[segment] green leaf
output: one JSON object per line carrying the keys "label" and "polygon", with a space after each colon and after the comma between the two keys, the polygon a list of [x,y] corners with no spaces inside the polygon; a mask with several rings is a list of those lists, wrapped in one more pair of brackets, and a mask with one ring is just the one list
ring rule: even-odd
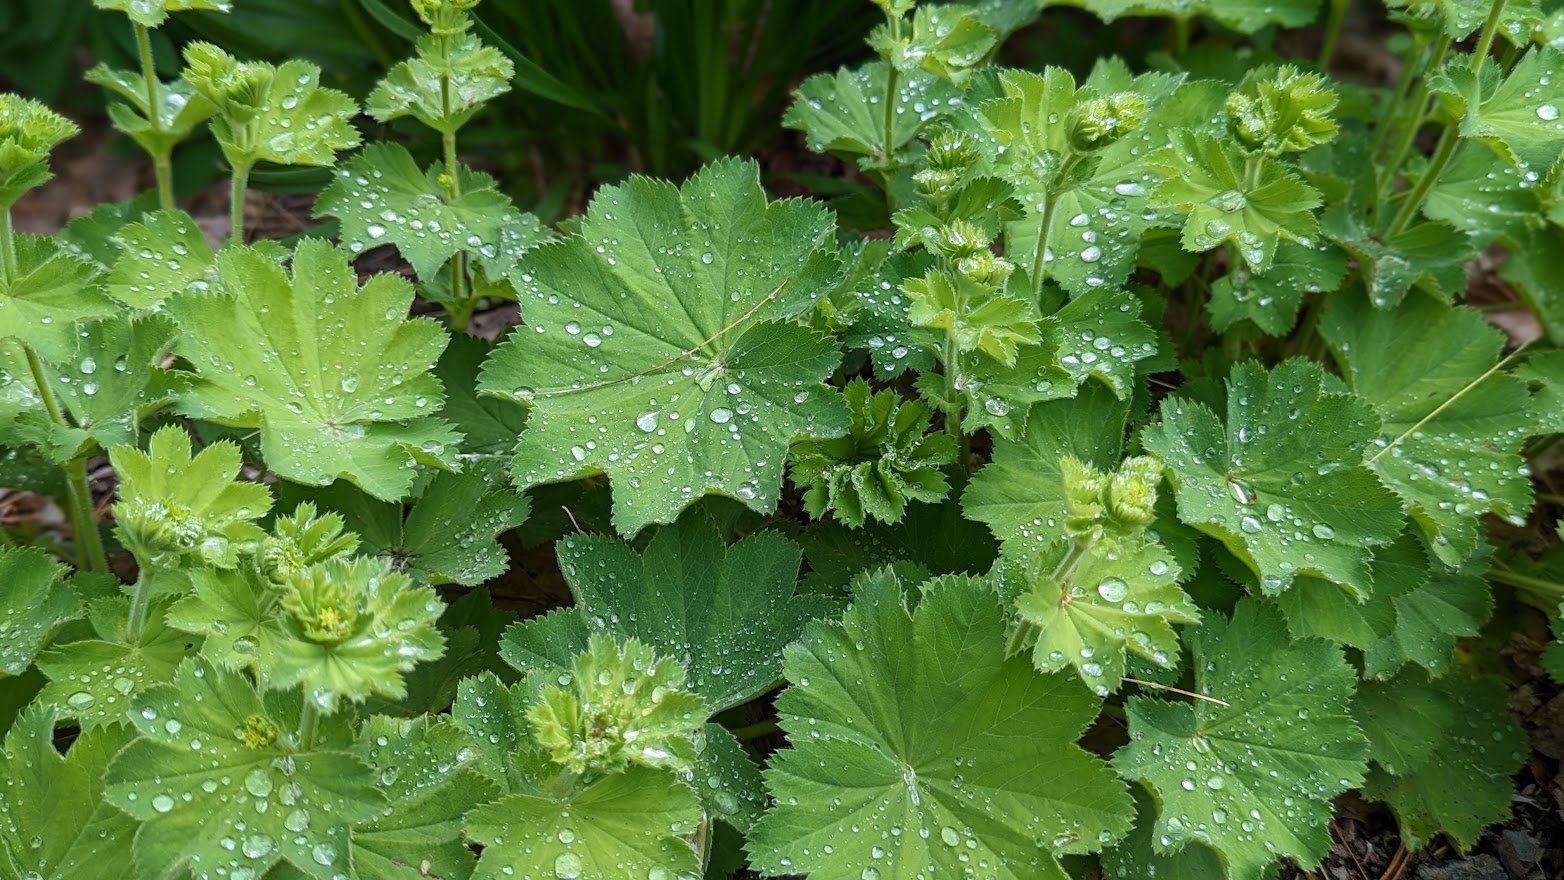
{"label": "green leaf", "polygon": [[185,46],[185,80],[218,109],[210,127],[229,164],[246,169],[259,160],[286,165],[333,166],[337,153],[357,146],[362,139],[350,121],[359,109],[355,101],[344,93],[319,86],[320,68],[305,61],[291,60],[277,66],[262,62],[242,62],[209,43],[197,42]]}
{"label": "green leaf", "polygon": [[700,805],[693,791],[667,771],[635,767],[574,791],[560,800],[521,792],[477,808],[467,815],[467,835],[484,847],[472,880],[555,880],[561,876],[585,880],[617,880],[625,877],[697,875],[700,870],[698,858],[681,836],[693,832],[701,818]]}
{"label": "green leaf", "polygon": [[438,131],[455,134],[489,100],[510,91],[510,81],[515,75],[515,66],[500,50],[485,45],[475,36],[467,33],[437,34],[421,36],[415,45],[416,56],[396,64],[366,99],[366,113],[382,123],[409,116]]}
{"label": "green leaf", "polygon": [[1387,681],[1362,681],[1352,704],[1352,717],[1362,728],[1370,747],[1370,756],[1379,770],[1396,777],[1416,772],[1428,764],[1443,738],[1443,733],[1455,723],[1457,707],[1451,696],[1451,687],[1459,682],[1446,679],[1431,681],[1423,672],[1409,671]]}
{"label": "green leaf", "polygon": [[[1153,206],[1184,213],[1182,245],[1186,250],[1200,253],[1230,242],[1252,271],[1264,273],[1271,264],[1280,238],[1301,243],[1314,233],[1317,225],[1313,210],[1321,204],[1321,194],[1276,159],[1257,155],[1246,157],[1231,141],[1184,129],[1173,134],[1173,145],[1149,158],[1150,167],[1164,178],[1154,191]],[[1258,165],[1254,174],[1246,173],[1246,162]]]}
{"label": "green leaf", "polygon": [[25,342],[46,358],[57,359],[68,356],[75,342],[74,327],[77,321],[114,314],[119,308],[103,290],[99,271],[92,262],[68,252],[51,239],[18,234],[14,240],[17,271],[8,280],[0,272],[0,340],[16,339]]}
{"label": "green leaf", "polygon": [[1370,548],[1393,540],[1403,525],[1400,501],[1361,462],[1377,433],[1378,419],[1367,403],[1350,394],[1330,391],[1321,367],[1309,361],[1288,360],[1269,373],[1251,363],[1236,365],[1228,381],[1226,424],[1202,404],[1171,398],[1161,404],[1162,421],[1143,432],[1144,446],[1165,461],[1177,493],[1179,518],[1220,541],[1259,576],[1262,592],[1273,595],[1285,591],[1299,574],[1313,574],[1368,596]]}
{"label": "green leaf", "polygon": [[[560,661],[578,648],[583,631],[606,631],[640,641],[688,666],[690,689],[703,698],[715,713],[742,704],[769,689],[780,678],[783,648],[799,636],[807,622],[827,610],[821,601],[793,596],[800,563],[799,547],[775,532],[760,532],[726,548],[718,530],[701,513],[691,512],[672,525],[659,528],[642,553],[608,536],[572,535],[558,543],[560,565],[588,627],[579,629],[557,620],[559,613],[519,624],[508,631],[500,649],[506,660],[521,670],[569,671]],[[568,635],[563,651],[550,647],[562,627]]]}
{"label": "green leaf", "polygon": [[1390,676],[1407,663],[1416,663],[1437,676],[1450,669],[1458,639],[1477,636],[1481,625],[1491,614],[1494,602],[1490,586],[1484,576],[1489,563],[1489,552],[1483,547],[1458,568],[1448,568],[1435,562],[1415,589],[1395,596],[1396,623],[1393,631],[1364,651],[1365,674],[1380,678]]}
{"label": "green leaf", "polygon": [[551,237],[535,216],[517,211],[491,176],[465,167],[459,169],[461,196],[452,202],[440,178],[447,172],[440,164],[421,172],[410,153],[398,144],[372,144],[337,170],[337,176],[315,202],[314,216],[335,216],[341,223],[341,239],[353,256],[382,245],[394,245],[424,282],[435,280],[447,262],[458,252],[471,254],[476,263],[498,270],[515,262],[521,252]]}
{"label": "green leaf", "polygon": [[114,68],[100,62],[83,74],[83,80],[107,89],[121,100],[108,103],[107,111],[114,128],[126,134],[152,156],[167,155],[213,115],[216,108],[206,97],[196,92],[187,81],[158,82],[155,104],[150,104],[147,84],[143,72]]}
{"label": "green leaf", "polygon": [[1373,405],[1383,424],[1367,464],[1400,497],[1439,558],[1454,566],[1478,547],[1481,515],[1489,513],[1517,520],[1531,507],[1530,475],[1520,454],[1522,443],[1534,431],[1527,384],[1498,370],[1497,360],[1506,338],[1478,312],[1416,296],[1392,311],[1373,308],[1365,299],[1357,297],[1335,299],[1321,323],[1321,330],[1343,367],[1348,386]]}
{"label": "green leaf", "polygon": [[1107,387],[1095,383],[1083,387],[1076,397],[1039,403],[1030,408],[1018,438],[995,437],[991,461],[972,480],[962,499],[962,511],[970,518],[986,523],[1011,557],[1041,551],[1060,537],[1065,510],[1065,493],[1060,461],[1066,455],[1103,470],[1116,467],[1122,457],[1129,404],[1115,397]]}
{"label": "green leaf", "polygon": [[705,167],[680,188],[640,178],[599,191],[577,236],[536,248],[527,258],[521,302],[532,332],[517,333],[494,353],[482,375],[482,390],[531,404],[531,413],[513,462],[517,484],[526,487],[606,471],[614,487],[614,522],[619,531],[631,536],[651,522],[671,522],[685,506],[711,491],[737,498],[759,513],[776,507],[787,444],[801,435],[830,436],[847,430],[846,411],[821,381],[840,361],[836,342],[784,320],[805,311],[831,281],[835,263],[829,243],[831,217],[817,205],[796,201],[767,202],[754,163],[725,160]]}
{"label": "green leaf", "polygon": [[1136,811],[1135,829],[1124,839],[1104,852],[1102,859],[1104,875],[1109,880],[1144,880],[1155,877],[1159,880],[1214,880],[1225,875],[1223,863],[1216,851],[1199,842],[1191,842],[1174,852],[1160,851],[1155,826],[1157,807],[1149,792],[1138,785],[1135,789]]}
{"label": "green leaf", "polygon": [[350,560],[335,558],[287,576],[277,601],[288,613],[281,617],[279,637],[258,644],[265,652],[256,661],[270,687],[285,689],[301,685],[307,698],[327,713],[336,711],[340,697],[359,702],[374,694],[399,698],[405,694],[403,675],[418,663],[440,657],[445,641],[433,623],[446,605],[434,591],[393,570],[387,560],[361,557]]}
{"label": "green leaf", "polygon": [[922,402],[904,401],[893,389],[872,394],[868,382],[855,378],[843,390],[851,421],[848,435],[840,438],[802,440],[794,444],[789,456],[793,483],[805,488],[804,503],[811,516],[818,518],[831,511],[846,524],[860,527],[867,517],[893,524],[903,518],[908,500],[938,502],[950,491],[943,469],[955,460],[956,440],[948,434],[930,434],[932,414]]}
{"label": "green leaf", "polygon": [[435,473],[417,482],[413,489],[414,500],[406,509],[401,502],[379,501],[348,484],[338,483],[323,489],[283,493],[312,500],[325,509],[339,513],[362,540],[361,552],[387,557],[400,569],[433,584],[455,583],[472,586],[505,573],[509,557],[497,538],[525,520],[531,507],[528,498],[510,486],[497,462],[484,462],[463,474]]}
{"label": "green leaf", "polygon": [[1461,136],[1486,142],[1511,163],[1540,174],[1546,173],[1555,163],[1564,145],[1564,119],[1560,119],[1564,98],[1564,58],[1557,49],[1542,47],[1527,52],[1498,84],[1492,76],[1475,76],[1465,60],[1456,59],[1429,78],[1433,93],[1453,98],[1463,115],[1458,126]]}
{"label": "green leaf", "polygon": [[1140,536],[1107,547],[1091,546],[1068,568],[1072,544],[1063,541],[1018,563],[1000,563],[999,589],[1013,600],[1020,620],[1035,631],[1035,640],[1030,640],[1033,666],[1046,673],[1072,667],[1084,683],[1101,697],[1118,689],[1126,673],[1126,655],[1133,653],[1158,666],[1172,669],[1179,656],[1179,638],[1172,625],[1196,623],[1201,614],[1177,584],[1183,573],[1174,558],[1154,540]]}
{"label": "green leaf", "polygon": [[[50,680],[36,698],[39,705],[51,707],[62,719],[74,720],[84,730],[124,723],[136,696],[147,688],[171,680],[179,663],[192,652],[198,640],[163,625],[161,617],[168,605],[154,602],[137,644],[125,644],[123,627],[129,611],[126,600],[102,599],[88,608],[99,637],[56,645],[36,658],[37,668]],[[104,622],[112,620],[117,629],[105,633]]]}
{"label": "green leaf", "polygon": [[106,778],[108,801],[140,822],[131,861],[144,877],[173,878],[184,867],[199,876],[251,872],[258,877],[283,860],[315,880],[332,880],[351,866],[349,826],[383,811],[387,800],[372,784],[369,769],[350,752],[298,744],[290,731],[297,718],[297,699],[290,712],[263,702],[243,675],[192,660],[180,665],[173,682],[142,693],[130,715],[140,736],[111,763]]}
{"label": "green leaf", "polygon": [[932,269],[924,277],[906,280],[902,289],[911,302],[908,316],[912,326],[932,330],[938,338],[953,338],[958,352],[985,355],[1006,366],[1014,366],[1019,347],[1039,343],[1037,306],[1028,298],[1007,295],[1004,291],[964,273],[942,269]]}
{"label": "green leaf", "polygon": [[476,862],[462,838],[463,816],[474,807],[499,795],[498,787],[469,767],[477,758],[467,735],[446,717],[397,719],[376,715],[364,724],[355,746],[389,805],[381,814],[353,825],[353,873],[360,880],[418,880],[429,877],[467,878]]}
{"label": "green leaf", "polygon": [[522,766],[523,748],[532,749],[528,732],[530,726],[525,717],[526,701],[507,688],[492,672],[484,672],[459,682],[457,695],[451,714],[456,724],[468,733],[473,747],[478,753],[477,767],[486,777],[499,783],[509,791],[525,787],[527,775]]}
{"label": "green leaf", "polygon": [[1246,319],[1269,335],[1282,337],[1293,327],[1306,294],[1319,294],[1335,290],[1347,275],[1348,259],[1342,249],[1321,238],[1307,246],[1286,240],[1280,242],[1270,268],[1261,273],[1253,273],[1243,264],[1235,266],[1212,284],[1208,311],[1211,329],[1221,332]]}
{"label": "green leaf", "polygon": [[130,446],[114,448],[109,457],[121,481],[119,497],[113,508],[120,538],[146,566],[174,566],[183,558],[221,567],[232,567],[242,546],[259,541],[264,533],[253,522],[265,516],[272,504],[271,492],[264,485],[237,480],[242,462],[239,448],[230,441],[218,441],[192,456],[190,437],[182,427],[172,424],[153,433],[147,453]]}
{"label": "green leaf", "polygon": [[455,334],[434,368],[434,373],[447,392],[442,414],[463,436],[462,448],[478,455],[497,455],[507,452],[512,448],[526,421],[526,411],[508,401],[481,395],[478,389],[478,379],[482,365],[494,346],[482,339],[464,334]]}
{"label": "green leaf", "polygon": [[163,24],[171,13],[196,10],[226,13],[232,8],[227,0],[93,0],[93,5],[99,9],[120,11],[127,15],[135,23],[148,28],[158,28]]}
{"label": "green leaf", "polygon": [[1512,374],[1537,386],[1532,396],[1532,410],[1536,420],[1538,434],[1553,434],[1564,433],[1564,351],[1553,350],[1533,353],[1529,356],[1526,362],[1512,370]]}
{"label": "green leaf", "polygon": [[1072,0],[1071,5],[1078,5],[1109,21],[1126,16],[1153,16],[1189,19],[1199,16],[1212,18],[1225,26],[1244,33],[1253,33],[1269,25],[1276,24],[1296,28],[1313,23],[1318,16],[1319,0],[1283,0],[1276,2],[1261,0]]}
{"label": "green leaf", "polygon": [[747,834],[761,818],[770,804],[761,770],[733,734],[719,724],[709,723],[704,728],[704,747],[698,752],[690,783],[700,797],[706,811]]}
{"label": "green leaf", "polygon": [[33,880],[96,880],[108,864],[125,859],[136,829],[135,822],[103,800],[104,771],[111,758],[130,737],[125,726],[113,726],[81,733],[62,757],[53,744],[57,718],[46,708],[37,705],[23,712],[9,730],[0,760],[0,876]]}
{"label": "green leaf", "polygon": [[[1537,215],[1542,212],[1541,191],[1533,178],[1538,172],[1529,170],[1524,174],[1501,159],[1491,147],[1471,145],[1457,153],[1428,194],[1423,205],[1423,213],[1432,220],[1441,221],[1463,231],[1474,234],[1483,242],[1503,238],[1524,240]],[[1460,289],[1458,284],[1445,290]]]}
{"label": "green leaf", "polygon": [[62,578],[64,568],[42,550],[30,548],[0,550],[0,674],[14,676],[23,674],[57,629],[65,623],[81,616],[83,612],[81,601],[75,592]]}
{"label": "green leaf", "polygon": [[1326,210],[1323,221],[1322,232],[1356,260],[1369,296],[1377,307],[1387,308],[1399,303],[1414,286],[1442,299],[1464,290],[1466,285],[1465,263],[1477,256],[1475,244],[1470,236],[1443,222],[1420,223],[1386,240],[1370,231],[1352,204],[1341,204]]}
{"label": "green leaf", "polygon": [[214,269],[215,255],[202,230],[190,216],[181,211],[152,213],[121,228],[113,239],[123,250],[106,278],[107,290],[117,299],[137,309],[154,309],[168,299],[185,293],[198,294],[208,291],[217,283]]}
{"label": "green leaf", "polygon": [[1142,303],[1135,295],[1123,290],[1103,288],[1082,295],[1041,321],[1043,340],[1040,345],[1023,347],[1013,368],[983,358],[965,370],[960,382],[969,404],[962,426],[970,433],[985,427],[1005,437],[1014,437],[1021,425],[1030,404],[1079,393],[1077,388],[1093,379],[1104,383],[1120,398],[1129,398],[1141,382],[1142,362],[1156,354],[1158,336],[1142,319]]}
{"label": "green leaf", "polygon": [[912,612],[895,577],[869,580],[839,625],[818,625],[787,653],[786,670],[792,685],[778,700],[778,710],[794,747],[775,754],[765,777],[778,804],[758,823],[750,840],[752,864],[766,873],[903,880],[921,876],[959,876],[976,863],[995,878],[1065,878],[1056,853],[1092,851],[1129,829],[1130,799],[1100,761],[1073,744],[1098,709],[1098,700],[1068,676],[1036,674],[1024,659],[1004,656],[1006,622],[993,594],[979,584],[957,578],[934,582]]}
{"label": "green leaf", "polygon": [[457,435],[444,423],[431,417],[444,399],[439,380],[429,372],[445,345],[446,333],[430,319],[403,320],[413,297],[412,285],[396,276],[378,275],[359,288],[344,253],[319,240],[306,239],[295,252],[291,273],[251,248],[230,248],[218,256],[222,293],[176,298],[166,305],[184,331],[175,349],[199,373],[183,405],[189,414],[239,427],[259,428],[265,463],[282,478],[322,486],[339,477],[349,479],[377,498],[394,501],[406,494],[414,478],[413,462],[451,467]]}
{"label": "green leaf", "polygon": [[1398,631],[1397,599],[1418,589],[1435,576],[1424,545],[1408,530],[1390,544],[1376,550],[1369,571],[1372,593],[1365,598],[1342,586],[1315,576],[1298,577],[1291,588],[1274,598],[1285,619],[1294,638],[1322,638],[1366,650]]}
{"label": "green leaf", "polygon": [[1438,687],[1454,719],[1444,727],[1430,757],[1416,770],[1394,776],[1381,767],[1371,770],[1363,787],[1364,797],[1388,803],[1396,817],[1409,849],[1420,850],[1442,834],[1463,851],[1471,850],[1485,827],[1509,819],[1514,786],[1510,777],[1523,765],[1530,750],[1524,734],[1507,707],[1508,689],[1498,680],[1477,678],[1469,673],[1441,680]]}
{"label": "green leaf", "polygon": [[1156,852],[1176,852],[1196,841],[1219,852],[1232,880],[1256,879],[1277,857],[1291,857],[1308,869],[1328,853],[1331,798],[1363,780],[1367,744],[1347,713],[1355,676],[1338,648],[1320,640],[1289,641],[1280,615],[1254,599],[1239,603],[1230,621],[1210,616],[1192,636],[1196,692],[1208,698],[1184,704],[1137,696],[1126,705],[1131,742],[1113,757],[1119,773],[1152,786],[1159,802]]}
{"label": "green leaf", "polygon": [[783,116],[782,125],[805,132],[809,149],[815,152],[834,152],[858,159],[871,167],[879,167],[884,153],[892,156],[891,166],[903,161],[915,136],[961,104],[959,90],[937,76],[921,71],[911,71],[898,77],[890,145],[884,145],[888,65],[877,61],[854,68],[840,68],[835,74],[823,73],[808,77],[795,92],[795,100]]}

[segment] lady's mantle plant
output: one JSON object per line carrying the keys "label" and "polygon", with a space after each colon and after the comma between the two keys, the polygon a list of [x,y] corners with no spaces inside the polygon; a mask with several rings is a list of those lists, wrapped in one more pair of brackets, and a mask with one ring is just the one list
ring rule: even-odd
{"label": "lady's mantle plant", "polygon": [[[374,126],[307,61],[248,62],[205,42],[186,45],[178,81],[157,78],[150,36],[172,14],[227,9],[207,0],[97,0],[129,17],[142,70],[90,72],[115,98],[110,119],[151,156],[159,198],[105,208],[49,237],[14,233],[10,209],[50,177],[50,153],[77,130],[49,108],[0,95],[0,483],[54,497],[69,528],[0,530],[0,728],[0,878],[221,878],[225,880],[670,880],[751,872],[834,880],[1183,876],[1259,880],[1285,859],[1311,870],[1329,851],[1333,799],[1349,790],[1389,806],[1411,850],[1442,837],[1461,850],[1506,816],[1526,741],[1506,707],[1495,646],[1526,604],[1556,618],[1564,592],[1556,497],[1532,489],[1564,427],[1560,180],[1564,92],[1553,18],[1524,3],[1393,3],[1409,34],[1401,79],[1388,90],[1342,84],[1326,74],[1348,3],[1331,2],[1319,64],[1272,55],[1274,29],[1311,24],[1320,3],[1077,3],[1104,18],[1167,17],[1170,51],[1071,71],[997,67],[1004,39],[1039,16],[1041,3],[883,1],[868,64],[806,79],[783,122],[869,180],[840,203],[770,198],[756,162],[719,158],[681,184],[633,176],[597,191],[583,215],[549,231],[464,160],[459,136],[517,74],[473,0],[415,0],[405,21],[419,36],[365,101],[369,118],[438,134],[437,162],[390,135],[351,154]],[[244,236],[250,172],[274,164],[334,168],[314,210],[336,222],[286,244]],[[176,204],[170,157],[205,125],[231,171],[232,226],[220,248]],[[1543,335],[1518,348],[1467,299],[1468,263],[1490,253]],[[519,621],[483,588],[547,575],[552,557],[573,605]],[[478,310],[516,303],[522,322],[495,345],[464,333]],[[410,267],[407,278],[353,262],[387,245]]]}

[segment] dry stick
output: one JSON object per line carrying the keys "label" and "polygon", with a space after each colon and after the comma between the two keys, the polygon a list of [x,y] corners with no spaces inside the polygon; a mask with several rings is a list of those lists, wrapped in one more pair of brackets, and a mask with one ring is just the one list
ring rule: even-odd
{"label": "dry stick", "polygon": [[1355,853],[1347,842],[1336,821],[1333,818],[1330,822],[1330,829],[1351,859],[1359,875],[1365,880],[1370,880],[1365,869]]}
{"label": "dry stick", "polygon": [[1529,339],[1509,355],[1469,383],[1397,437],[1364,463],[1372,464],[1379,458],[1410,436],[1469,391],[1500,370],[1517,357],[1531,344]]}
{"label": "dry stick", "polygon": [[1223,700],[1203,694],[1160,683],[1124,676],[1123,681],[1143,686],[1172,692],[1195,699],[1212,703],[1229,708],[1231,704]]}

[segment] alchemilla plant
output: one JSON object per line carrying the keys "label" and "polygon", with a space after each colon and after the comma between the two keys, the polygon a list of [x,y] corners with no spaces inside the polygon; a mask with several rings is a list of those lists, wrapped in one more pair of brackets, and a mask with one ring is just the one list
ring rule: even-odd
{"label": "alchemilla plant", "polygon": [[[1564,191],[1564,21],[1549,3],[1390,3],[1405,36],[1400,80],[1387,90],[1336,81],[1327,72],[1347,2],[1331,2],[1319,62],[1270,54],[1273,33],[1314,23],[1321,3],[1076,2],[1101,18],[1164,17],[1174,45],[1134,63],[1107,56],[1084,69],[1002,67],[1005,39],[1042,15],[1040,0],[882,1],[868,62],[804,80],[784,123],[868,182],[843,203],[773,198],[755,161],[717,158],[683,183],[632,177],[598,190],[583,214],[552,229],[515,207],[458,137],[517,76],[466,0],[413,0],[419,38],[361,105],[305,61],[248,61],[207,42],[184,46],[179,79],[159,79],[150,37],[174,15],[227,11],[215,0],[95,0],[126,15],[143,65],[88,74],[112,93],[111,122],[150,155],[157,193],[40,236],[13,232],[10,209],[51,177],[51,154],[77,126],[25,96],[0,97],[0,482],[55,499],[62,527],[0,533],[0,879],[610,880],[785,876],[848,880],[1195,877],[1258,880],[1327,856],[1334,798],[1347,792],[1388,805],[1407,847],[1467,847],[1507,815],[1526,740],[1506,708],[1492,645],[1527,604],[1556,619],[1564,593],[1555,497],[1532,490],[1564,428]],[[288,242],[251,239],[243,206],[252,171],[279,166],[334,168],[313,209],[328,224]],[[175,203],[170,157],[193,137],[212,137],[231,175],[232,223],[216,241]],[[573,605],[521,621],[490,598],[521,546],[557,564]],[[1466,300],[1481,258],[1534,316],[1540,338],[1518,345]],[[473,315],[514,302],[521,321],[494,344],[465,334]],[[387,129],[432,131],[441,150],[430,165]],[[1559,645],[1542,662],[1564,675]]]}

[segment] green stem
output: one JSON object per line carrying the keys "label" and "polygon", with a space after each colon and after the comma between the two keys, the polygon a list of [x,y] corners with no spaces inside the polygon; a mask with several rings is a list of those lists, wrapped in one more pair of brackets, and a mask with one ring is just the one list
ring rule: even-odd
{"label": "green stem", "polygon": [[[1032,286],[1034,302],[1040,302],[1044,283],[1047,273],[1047,245],[1059,197],[1063,193],[1062,188],[1059,192],[1049,191],[1045,193],[1043,211],[1039,221],[1038,233],[1034,246],[1032,269]],[[1065,159],[1054,179],[1062,182],[1066,180],[1082,157],[1078,154],[1071,152]]]}
{"label": "green stem", "polygon": [[1187,52],[1190,46],[1192,25],[1190,18],[1183,16],[1178,16],[1174,18],[1171,36],[1173,43],[1172,49],[1176,56],[1181,56]]}
{"label": "green stem", "polygon": [[0,211],[0,280],[10,283],[16,280],[19,274],[17,254],[15,249],[13,223],[9,209]]}
{"label": "green stem", "polygon": [[[1088,537],[1071,537],[1068,551],[1051,572],[1050,579],[1058,582],[1067,596],[1076,570],[1093,544],[1092,538]],[[1022,621],[1012,635],[1007,645],[1006,656],[1014,656],[1022,651],[1028,638],[1035,630],[1035,625],[1028,621]]]}
{"label": "green stem", "polygon": [[1450,125],[1443,132],[1434,153],[1418,183],[1401,207],[1387,231],[1387,237],[1393,237],[1403,232],[1417,215],[1428,193],[1448,166],[1460,142],[1456,125]]}
{"label": "green stem", "polygon": [[[881,146],[880,164],[888,183],[889,177],[889,168],[894,147],[894,126],[896,97],[899,84],[899,69],[887,58],[887,85],[884,99],[885,105],[883,117],[883,140]],[[892,44],[899,42],[902,22],[900,16],[892,16],[889,20]]]}
{"label": "green stem", "polygon": [[133,586],[131,602],[127,621],[126,642],[133,647],[139,644],[149,612],[151,593],[151,578],[148,571],[149,565],[145,562],[138,560],[141,564],[137,579]]}
{"label": "green stem", "polygon": [[[61,466],[66,478],[67,505],[76,544],[78,567],[95,572],[109,572],[105,552],[95,519],[90,488],[87,478],[84,458],[78,457]],[[68,424],[50,385],[42,363],[35,350],[25,342],[19,342],[40,399],[50,420],[55,425],[65,429]]]}
{"label": "green stem", "polygon": [[[162,117],[161,83],[157,76],[148,27],[133,21],[146,93],[148,119],[155,135],[165,134]],[[156,182],[160,205],[163,210],[173,210],[175,206],[173,194],[171,160],[167,147],[152,153]]]}
{"label": "green stem", "polygon": [[747,742],[778,732],[780,728],[777,720],[771,719],[735,729],[730,732],[741,742]]}
{"label": "green stem", "polygon": [[1507,0],[1494,0],[1482,28],[1477,46],[1473,56],[1471,68],[1474,76],[1480,73],[1491,50]]}
{"label": "green stem", "polygon": [[[1393,189],[1397,174],[1416,142],[1417,137],[1429,111],[1430,88],[1426,76],[1416,90],[1413,97],[1407,104],[1411,109],[1410,117],[1405,124],[1405,129],[1390,159],[1383,167],[1377,188],[1377,201],[1382,205]],[[1437,69],[1450,49],[1451,41],[1444,38],[1432,55],[1424,71],[1432,72]]]}
{"label": "green stem", "polygon": [[1556,583],[1544,579],[1500,569],[1490,569],[1487,573],[1488,579],[1537,594],[1552,598],[1555,604],[1564,598],[1564,584]]}
{"label": "green stem", "polygon": [[1348,9],[1350,5],[1350,0],[1331,0],[1331,3],[1325,28],[1324,39],[1316,65],[1323,71],[1327,71],[1332,63]]}
{"label": "green stem", "polygon": [[[466,266],[466,253],[458,250],[451,260],[450,299],[453,304],[459,304],[451,314],[453,326],[460,332],[465,332],[472,310],[465,284]],[[446,131],[442,137],[447,180],[446,185],[448,201],[454,205],[462,196],[460,184],[456,136],[456,131]]]}
{"label": "green stem", "polygon": [[943,354],[943,373],[945,398],[951,409],[946,413],[945,426],[946,432],[955,438],[958,446],[957,473],[958,486],[964,483],[968,468],[967,452],[969,448],[969,440],[961,427],[963,414],[957,384],[960,368],[960,351],[953,331],[947,331]]}
{"label": "green stem", "polygon": [[236,244],[243,244],[244,226],[244,205],[248,182],[253,163],[247,161],[233,168],[231,183],[231,203],[230,208],[231,222],[229,242]]}
{"label": "green stem", "polygon": [[297,748],[301,751],[308,751],[314,747],[320,716],[319,710],[314,700],[307,694],[303,701],[300,718],[300,722],[296,737]]}
{"label": "green stem", "polygon": [[1428,39],[1425,33],[1419,30],[1413,32],[1413,43],[1403,60],[1403,67],[1387,104],[1379,116],[1386,123],[1378,126],[1370,155],[1377,158],[1388,140],[1390,134],[1395,127],[1394,121],[1399,115],[1410,90],[1412,82],[1423,67],[1423,57],[1427,51]]}

